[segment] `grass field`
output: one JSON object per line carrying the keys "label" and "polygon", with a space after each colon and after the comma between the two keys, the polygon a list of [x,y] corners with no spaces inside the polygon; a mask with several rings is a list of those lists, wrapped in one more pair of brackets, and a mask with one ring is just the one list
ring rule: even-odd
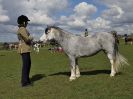
{"label": "grass field", "polygon": [[46,47],[41,49],[39,54],[32,52],[31,56],[32,58],[32,65],[30,75],[33,85],[32,87],[22,88],[20,84],[21,72],[21,59],[20,55],[15,52],[17,51],[10,51],[0,50],[0,99],[133,99],[133,45],[128,45],[120,44],[119,49],[120,49],[120,53],[125,56],[128,60],[130,64],[129,66],[125,66],[121,71],[120,74],[112,78],[109,76],[110,72],[110,65],[109,61],[106,56],[102,52],[96,55],[96,56],[85,58],[81,58],[80,57],[79,62],[81,73],[81,77],[71,82],[69,80],[70,70],[69,66],[68,59],[63,53],[55,53],[53,54],[48,51]]}

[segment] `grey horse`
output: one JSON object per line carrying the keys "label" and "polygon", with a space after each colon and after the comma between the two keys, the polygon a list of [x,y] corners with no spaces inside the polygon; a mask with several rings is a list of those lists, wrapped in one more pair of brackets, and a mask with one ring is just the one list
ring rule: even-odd
{"label": "grey horse", "polygon": [[44,42],[47,42],[49,40],[53,40],[53,39],[57,41],[64,50],[64,51],[69,58],[70,59],[71,71],[70,81],[71,81],[79,77],[80,77],[80,73],[78,65],[78,59],[79,57],[88,56],[92,56],[96,54],[100,51],[104,51],[107,55],[110,61],[111,65],[111,72],[110,77],[115,76],[116,73],[118,73],[120,67],[125,64],[128,64],[127,60],[118,52],[118,47],[116,42],[115,39],[112,34],[104,32],[102,33],[93,34],[88,36],[89,37],[84,37],[78,36],[74,34],[68,32],[58,27],[52,26],[50,26],[45,29],[45,33],[41,36],[40,40]]}

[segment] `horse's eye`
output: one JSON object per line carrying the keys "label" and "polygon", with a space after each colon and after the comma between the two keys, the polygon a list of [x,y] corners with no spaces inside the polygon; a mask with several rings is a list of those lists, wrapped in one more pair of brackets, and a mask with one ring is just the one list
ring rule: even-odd
{"label": "horse's eye", "polygon": [[48,30],[47,32],[44,33],[47,34],[48,34]]}
{"label": "horse's eye", "polygon": [[48,31],[51,29],[47,28],[45,30],[45,34],[47,34],[51,31]]}
{"label": "horse's eye", "polygon": [[50,33],[49,29],[46,33],[45,31],[45,34],[49,34]]}

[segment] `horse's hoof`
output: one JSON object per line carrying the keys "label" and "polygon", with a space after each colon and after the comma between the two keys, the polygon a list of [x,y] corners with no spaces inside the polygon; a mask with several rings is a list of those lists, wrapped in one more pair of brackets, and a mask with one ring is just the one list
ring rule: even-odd
{"label": "horse's hoof", "polygon": [[116,75],[111,73],[110,76],[110,77],[114,77]]}
{"label": "horse's hoof", "polygon": [[76,78],[79,78],[80,76],[81,75],[76,75]]}
{"label": "horse's hoof", "polygon": [[72,81],[76,79],[76,77],[71,77],[70,76],[69,81]]}

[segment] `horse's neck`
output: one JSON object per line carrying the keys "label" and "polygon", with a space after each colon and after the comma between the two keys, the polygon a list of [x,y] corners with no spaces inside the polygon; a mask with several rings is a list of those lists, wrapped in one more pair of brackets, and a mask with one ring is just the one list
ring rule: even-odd
{"label": "horse's neck", "polygon": [[56,40],[62,47],[65,43],[67,43],[71,37],[76,36],[70,33],[67,33],[63,31],[59,31],[59,35]]}

